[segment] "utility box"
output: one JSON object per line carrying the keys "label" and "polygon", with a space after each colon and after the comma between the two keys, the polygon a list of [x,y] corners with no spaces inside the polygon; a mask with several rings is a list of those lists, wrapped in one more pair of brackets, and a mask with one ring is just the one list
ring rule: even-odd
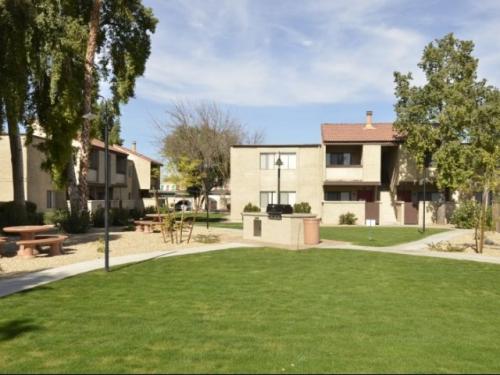
{"label": "utility box", "polygon": [[253,236],[256,237],[261,237],[262,233],[262,220],[261,220],[257,217],[256,217],[253,222]]}

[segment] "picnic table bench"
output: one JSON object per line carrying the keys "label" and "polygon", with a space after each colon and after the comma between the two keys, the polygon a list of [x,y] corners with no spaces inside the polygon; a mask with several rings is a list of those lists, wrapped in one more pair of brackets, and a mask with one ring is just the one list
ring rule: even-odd
{"label": "picnic table bench", "polygon": [[136,220],[134,222],[137,233],[138,232],[152,233],[155,226],[157,226],[161,225],[161,222],[149,220]]}
{"label": "picnic table bench", "polygon": [[20,247],[18,253],[20,255],[26,258],[31,258],[35,256],[33,252],[35,247],[50,246],[50,256],[61,255],[62,244],[68,237],[64,235],[37,235],[34,239],[24,240],[17,241],[16,244]]}

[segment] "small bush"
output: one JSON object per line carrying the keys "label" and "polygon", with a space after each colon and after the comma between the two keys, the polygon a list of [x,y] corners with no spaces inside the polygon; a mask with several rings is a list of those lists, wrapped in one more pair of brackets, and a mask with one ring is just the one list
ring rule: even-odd
{"label": "small bush", "polygon": [[293,208],[294,212],[297,213],[311,213],[311,207],[309,203],[307,202],[302,202],[300,203],[296,203]]}
{"label": "small bush", "polygon": [[26,211],[29,213],[36,213],[37,209],[37,205],[34,203],[30,201],[26,201],[25,203],[26,207]]}
{"label": "small bush", "polygon": [[129,210],[129,217],[134,218],[132,219],[137,220],[143,217],[144,216],[144,212],[141,210],[140,210],[134,208]]}
{"label": "small bush", "polygon": [[43,224],[43,214],[36,212],[37,207],[35,203],[27,201],[26,200],[25,205],[20,204],[10,201],[11,202],[6,202],[0,205],[0,229],[6,226],[27,225],[36,225]]}
{"label": "small bush", "polygon": [[479,218],[480,210],[480,205],[476,201],[472,200],[462,201],[458,207],[454,211],[451,217],[450,222],[458,228],[462,228],[469,229],[474,228]]}
{"label": "small bush", "polygon": [[[479,220],[480,216],[481,207],[480,203],[474,200],[469,200],[465,201],[462,201],[458,207],[454,211],[451,217],[450,222],[458,228],[470,229],[475,227]],[[485,225],[487,229],[493,229],[493,223],[492,210],[489,206],[486,212],[486,221]]]}
{"label": "small bush", "polygon": [[348,212],[344,214],[341,214],[339,217],[339,224],[344,225],[353,225],[356,223],[357,219],[354,213]]}
{"label": "small bush", "polygon": [[194,240],[197,242],[208,244],[212,243],[216,243],[220,242],[220,236],[216,235],[208,234],[210,235],[204,235],[200,234],[196,236],[195,235]]}
{"label": "small bush", "polygon": [[147,214],[156,213],[156,207],[154,206],[149,206],[144,209],[144,214]]}
{"label": "small bush", "polygon": [[435,243],[431,243],[427,245],[429,249],[429,250],[433,251],[452,252],[462,252],[466,249],[464,247],[453,245],[448,241],[442,241]]}
{"label": "small bush", "polygon": [[78,213],[70,213],[68,210],[62,209],[61,209],[46,213],[44,216],[45,223],[52,224],[56,225],[59,229],[67,233],[75,234],[80,233],[85,233],[88,231],[90,224],[90,218],[89,213],[85,211],[80,214]]}
{"label": "small bush", "polygon": [[243,212],[260,212],[260,208],[259,207],[254,205],[250,202],[244,207]]}
{"label": "small bush", "polygon": [[111,216],[110,223],[115,226],[121,226],[128,225],[129,221],[129,210],[121,208],[112,208],[111,211]]}
{"label": "small bush", "polygon": [[104,220],[104,216],[105,210],[103,207],[98,207],[97,209],[92,212],[92,222],[94,227],[101,228],[105,226]]}

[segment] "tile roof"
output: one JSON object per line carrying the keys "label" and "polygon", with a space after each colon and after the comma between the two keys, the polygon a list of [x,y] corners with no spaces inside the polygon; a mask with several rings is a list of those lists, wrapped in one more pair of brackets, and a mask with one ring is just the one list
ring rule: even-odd
{"label": "tile roof", "polygon": [[119,149],[128,154],[134,155],[150,162],[158,165],[163,166],[163,164],[162,163],[158,161],[148,157],[136,151],[134,151],[131,149],[121,146],[116,145],[115,147]]}
{"label": "tile roof", "polygon": [[394,142],[400,140],[391,123],[373,123],[373,128],[367,130],[364,123],[336,123],[332,124],[321,124],[321,134],[323,143],[338,142]]}
{"label": "tile roof", "polygon": [[[91,142],[91,146],[101,149],[104,149],[105,147],[105,143],[97,139],[92,139]],[[109,145],[109,151],[112,152],[123,154],[127,154],[128,153],[118,148],[118,146],[113,145]]]}

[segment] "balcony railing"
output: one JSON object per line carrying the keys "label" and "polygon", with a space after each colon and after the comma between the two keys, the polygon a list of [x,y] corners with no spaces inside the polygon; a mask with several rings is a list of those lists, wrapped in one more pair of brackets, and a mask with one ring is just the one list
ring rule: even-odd
{"label": "balcony railing", "polygon": [[363,169],[361,165],[335,165],[333,166],[327,166],[325,173],[325,179],[329,181],[363,181]]}

